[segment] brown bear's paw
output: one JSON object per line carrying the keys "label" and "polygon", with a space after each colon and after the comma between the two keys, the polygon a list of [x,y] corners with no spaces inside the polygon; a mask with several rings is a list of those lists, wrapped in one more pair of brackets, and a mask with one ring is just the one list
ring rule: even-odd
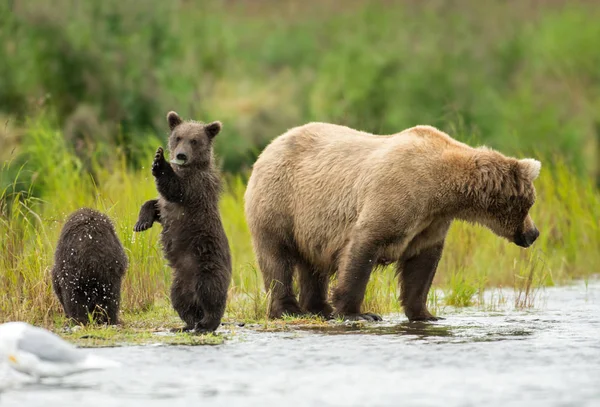
{"label": "brown bear's paw", "polygon": [[306,315],[297,302],[295,298],[289,300],[275,301],[271,304],[271,308],[269,312],[269,318],[274,319],[280,319],[285,315],[291,317],[297,317]]}
{"label": "brown bear's paw", "polygon": [[427,316],[417,316],[409,318],[409,322],[418,322],[433,321],[444,320],[445,318],[433,316],[434,315],[431,315]]}
{"label": "brown bear's paw", "polygon": [[306,311],[310,314],[312,315],[319,316],[326,319],[332,319],[333,311],[333,309],[331,305],[327,303],[322,303],[324,304],[310,304],[310,305],[306,307]]}
{"label": "brown bear's paw", "polygon": [[134,232],[142,232],[149,229],[152,225],[153,222],[145,221],[138,221],[134,226]]}
{"label": "brown bear's paw", "polygon": [[198,335],[202,335],[211,333],[215,332],[215,329],[211,329],[203,327],[198,325],[194,328],[192,328],[186,327],[184,332],[188,332],[191,334]]}
{"label": "brown bear's paw", "polygon": [[216,331],[221,324],[221,317],[208,315],[200,321],[195,324],[194,333],[202,334]]}
{"label": "brown bear's paw", "polygon": [[431,314],[429,311],[426,310],[421,312],[416,313],[406,312],[409,322],[414,322],[435,321],[441,320],[445,319],[441,317],[437,317]]}
{"label": "brown bear's paw", "polygon": [[156,152],[154,158],[152,166],[152,174],[156,177],[162,174],[165,167],[166,167],[167,163],[164,157],[164,151],[162,147],[159,147]]}
{"label": "brown bear's paw", "polygon": [[372,313],[345,314],[336,313],[334,316],[336,318],[340,318],[346,321],[357,321],[362,320],[366,321],[373,322],[383,321],[382,316]]}

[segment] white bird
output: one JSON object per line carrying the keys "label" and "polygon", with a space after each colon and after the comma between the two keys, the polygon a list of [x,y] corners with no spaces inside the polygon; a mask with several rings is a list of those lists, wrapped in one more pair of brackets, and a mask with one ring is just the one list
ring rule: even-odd
{"label": "white bird", "polygon": [[62,377],[76,373],[92,370],[96,370],[115,367],[119,367],[120,363],[85,352],[65,341],[57,335],[42,328],[36,327],[24,322],[9,322],[0,325],[0,365],[7,364],[15,370],[32,376],[36,381],[48,377]]}

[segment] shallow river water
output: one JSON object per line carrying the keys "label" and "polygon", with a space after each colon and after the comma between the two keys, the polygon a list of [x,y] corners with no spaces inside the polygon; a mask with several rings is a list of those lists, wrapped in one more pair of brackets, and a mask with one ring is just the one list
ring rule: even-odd
{"label": "shallow river water", "polygon": [[190,347],[143,346],[95,349],[97,353],[123,361],[122,369],[87,373],[63,379],[61,383],[27,384],[0,393],[0,406],[162,406],[487,406],[600,406],[600,283],[589,284],[547,289],[538,294],[535,308],[519,311],[510,306],[501,311],[488,312],[473,308],[444,311],[445,320],[433,323],[407,323],[403,316],[385,316],[384,322],[367,324],[362,327],[335,325],[325,329],[302,329],[291,332],[267,333],[245,328],[236,328],[236,334],[222,345]]}

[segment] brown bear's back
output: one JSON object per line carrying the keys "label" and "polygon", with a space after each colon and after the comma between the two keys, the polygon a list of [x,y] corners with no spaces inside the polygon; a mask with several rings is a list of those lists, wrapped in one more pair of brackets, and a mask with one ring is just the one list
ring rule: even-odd
{"label": "brown bear's back", "polygon": [[311,123],[290,130],[272,141],[256,160],[246,193],[246,216],[251,228],[264,229],[264,233],[289,233],[304,256],[329,265],[348,238],[350,232],[367,206],[386,204],[402,206],[406,195],[405,191],[418,191],[421,180],[429,175],[427,169],[447,147],[471,148],[428,126],[418,126],[393,135],[375,135],[334,124],[320,123]]}

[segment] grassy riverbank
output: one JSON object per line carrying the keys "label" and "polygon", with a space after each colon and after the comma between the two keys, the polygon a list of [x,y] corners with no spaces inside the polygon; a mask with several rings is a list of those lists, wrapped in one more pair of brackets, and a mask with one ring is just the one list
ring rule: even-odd
{"label": "grassy riverbank", "polygon": [[[222,214],[233,256],[234,270],[225,321],[255,323],[270,328],[303,322],[298,320],[265,323],[266,299],[243,214],[244,179],[256,156],[271,139],[288,128],[311,121],[329,121],[381,134],[395,132],[417,124],[432,124],[465,142],[486,144],[507,154],[534,156],[543,162],[541,178],[537,181],[538,201],[531,212],[542,236],[528,251],[498,238],[484,228],[457,222],[452,228],[429,301],[432,311],[443,314],[453,307],[476,305],[489,310],[501,305],[535,307],[537,288],[588,278],[600,265],[600,81],[599,71],[600,3],[587,0],[477,2],[357,0],[147,1],[109,0],[98,2],[11,0],[0,3],[0,321],[23,320],[55,329],[80,344],[94,346],[123,341],[145,342],[159,338],[163,342],[193,341],[213,343],[224,338],[155,334],[181,325],[169,302],[170,273],[158,242],[160,224],[139,235],[131,231],[141,204],[157,194],[148,166],[166,128],[165,113],[173,109],[186,118],[223,121],[223,132],[215,140],[215,149],[226,178],[226,189],[221,201]],[[65,321],[49,279],[55,245],[63,222],[72,211],[85,205],[106,212],[115,222],[131,263],[123,287],[122,328],[89,328],[64,332]],[[373,272],[363,308],[382,314],[401,312],[397,299],[399,292],[392,268]],[[483,297],[483,290],[502,288],[514,289],[514,300],[501,295]]]}
{"label": "grassy riverbank", "polygon": [[[122,311],[125,330],[120,335],[174,328],[180,324],[168,301],[170,271],[163,258],[159,242],[160,224],[141,234],[134,234],[132,230],[141,203],[157,195],[149,167],[138,170],[128,168],[123,154],[118,150],[107,162],[93,164],[93,177],[81,169],[81,162],[68,148],[61,135],[39,122],[30,129],[29,161],[20,171],[19,176],[2,194],[3,203],[0,214],[0,234],[3,238],[0,256],[0,321],[23,320],[51,327],[61,327],[64,321],[59,304],[52,291],[49,274],[53,261],[53,252],[63,222],[70,212],[82,206],[89,206],[106,212],[114,221],[130,261],[123,289]],[[559,161],[545,162],[537,185],[538,199],[531,213],[542,234],[532,248],[524,250],[497,237],[484,228],[459,222],[453,225],[434,285],[444,296],[430,295],[431,309],[439,312],[444,305],[458,306],[471,305],[493,308],[494,304],[483,300],[483,289],[497,287],[512,287],[521,297],[514,302],[517,307],[531,306],[535,289],[542,286],[566,283],[574,279],[585,279],[595,272],[600,261],[600,194],[590,183],[577,177]],[[244,178],[238,176],[226,178],[226,189],[221,200],[221,212],[232,251],[234,271],[225,321],[232,322],[264,322],[267,302],[260,273],[257,268],[243,212]],[[401,311],[397,299],[399,293],[392,267],[373,272],[363,307],[370,311],[384,314]],[[24,178],[33,179],[34,188],[42,192],[38,197],[19,193],[19,182]],[[150,140],[147,147],[149,160],[160,140]]]}

